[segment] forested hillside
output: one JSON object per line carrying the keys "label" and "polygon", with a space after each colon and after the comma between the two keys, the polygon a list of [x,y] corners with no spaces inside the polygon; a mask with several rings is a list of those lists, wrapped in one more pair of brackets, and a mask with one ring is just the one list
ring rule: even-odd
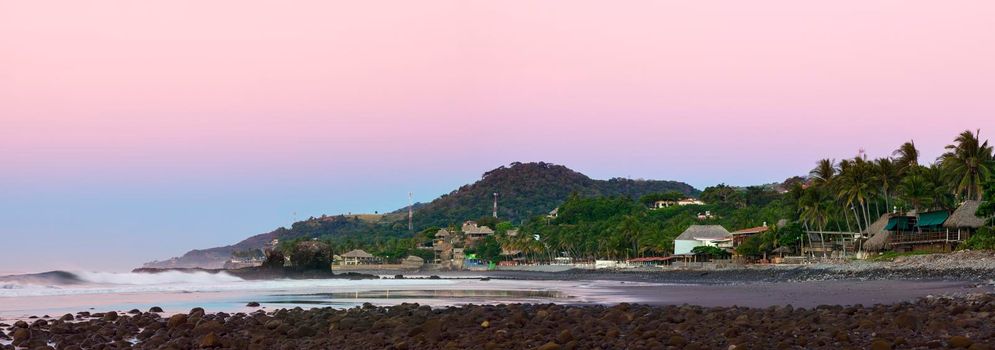
{"label": "forested hillside", "polygon": [[674,181],[638,180],[615,178],[608,180],[595,180],[561,165],[541,163],[514,163],[507,167],[503,166],[485,173],[480,181],[460,188],[418,208],[414,220],[416,228],[436,226],[443,227],[470,219],[493,214],[493,193],[499,193],[498,217],[502,220],[511,221],[517,224],[533,216],[546,214],[558,206],[574,192],[582,196],[622,196],[634,199],[646,194],[675,191],[688,195],[696,196],[699,192],[688,184]]}
{"label": "forested hillside", "polygon": [[[445,227],[492,214],[493,193],[499,193],[499,219],[517,224],[535,216],[544,215],[561,204],[574,193],[587,197],[626,197],[634,199],[646,194],[675,191],[696,197],[700,192],[686,183],[671,181],[620,179],[596,180],[561,165],[539,162],[535,163],[515,163],[486,172],[479,181],[461,187],[428,203],[416,205],[414,215],[415,232],[434,227]],[[379,221],[364,220],[354,216],[336,215],[310,219],[294,223],[290,228],[279,228],[270,232],[253,236],[234,245],[191,251],[180,257],[146,264],[147,267],[220,267],[234,251],[257,249],[275,238],[282,240],[304,237],[328,240],[340,249],[362,247],[373,250],[390,251],[402,246],[411,246],[413,233],[408,230],[406,215],[385,215]]]}

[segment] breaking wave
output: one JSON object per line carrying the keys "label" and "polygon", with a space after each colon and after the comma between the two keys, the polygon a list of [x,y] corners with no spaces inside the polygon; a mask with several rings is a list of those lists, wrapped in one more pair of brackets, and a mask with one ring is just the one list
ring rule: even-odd
{"label": "breaking wave", "polygon": [[192,272],[168,271],[156,273],[132,273],[49,271],[43,273],[0,276],[0,296],[18,294],[16,290],[52,290],[125,288],[148,290],[170,290],[178,287],[192,285],[208,286],[234,283],[243,281],[242,279],[223,272],[213,273],[200,271]]}
{"label": "breaking wave", "polygon": [[80,272],[75,274],[79,279],[88,283],[104,284],[127,285],[149,285],[183,283],[199,283],[203,284],[212,283],[218,283],[239,282],[244,280],[223,272],[215,273],[201,272],[203,271],[194,272],[164,271],[166,272],[148,273],[119,273],[97,272]]}

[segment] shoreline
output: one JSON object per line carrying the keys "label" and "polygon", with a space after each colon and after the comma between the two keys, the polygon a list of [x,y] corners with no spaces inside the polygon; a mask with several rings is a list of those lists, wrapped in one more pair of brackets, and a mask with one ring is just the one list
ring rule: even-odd
{"label": "shoreline", "polygon": [[54,319],[38,319],[0,325],[0,341],[3,349],[13,349],[13,344],[29,348],[52,344],[58,348],[92,347],[109,344],[140,349],[168,348],[307,349],[396,349],[529,348],[548,349],[632,348],[711,349],[796,348],[834,349],[852,347],[877,349],[955,347],[988,350],[995,340],[995,325],[988,321],[995,310],[995,295],[969,295],[957,298],[926,298],[894,304],[802,307],[774,306],[765,308],[627,304],[590,306],[541,304],[476,305],[436,308],[415,304],[380,307],[369,304],[349,309],[318,308],[307,310],[298,308],[246,313],[207,313],[200,308],[166,317],[156,313],[134,311],[130,313],[79,313]]}

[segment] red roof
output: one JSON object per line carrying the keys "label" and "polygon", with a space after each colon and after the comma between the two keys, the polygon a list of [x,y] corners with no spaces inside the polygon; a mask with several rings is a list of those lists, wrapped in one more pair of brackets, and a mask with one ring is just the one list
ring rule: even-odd
{"label": "red roof", "polygon": [[669,257],[651,257],[635,258],[627,260],[630,262],[649,262],[664,261],[668,261],[673,259],[675,257],[671,256],[667,256]]}
{"label": "red roof", "polygon": [[735,235],[738,234],[753,234],[765,232],[770,228],[766,226],[758,226],[760,227],[756,227],[744,229],[732,232],[730,233]]}

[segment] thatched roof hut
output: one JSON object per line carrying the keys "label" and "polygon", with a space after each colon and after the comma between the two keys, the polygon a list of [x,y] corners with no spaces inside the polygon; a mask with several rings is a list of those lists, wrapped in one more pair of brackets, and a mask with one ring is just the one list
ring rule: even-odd
{"label": "thatched roof hut", "polygon": [[869,251],[879,251],[885,249],[891,234],[890,231],[885,230],[886,227],[891,218],[895,216],[894,214],[887,213],[884,214],[867,228],[864,233],[871,237],[868,240],[864,242],[863,247]]}
{"label": "thatched roof hut", "polygon": [[730,239],[732,234],[720,225],[692,225],[674,240],[717,240]]}
{"label": "thatched roof hut", "polygon": [[985,225],[985,219],[977,216],[976,213],[980,204],[980,201],[970,200],[961,204],[949,217],[943,225],[946,228],[967,228],[976,229]]}
{"label": "thatched roof hut", "polygon": [[425,262],[423,258],[413,255],[409,255],[408,257],[401,261],[402,265],[410,267],[421,267]]}
{"label": "thatched roof hut", "polygon": [[370,258],[374,258],[374,256],[373,255],[362,250],[357,249],[348,252],[341,255],[343,258],[363,258],[367,259]]}

